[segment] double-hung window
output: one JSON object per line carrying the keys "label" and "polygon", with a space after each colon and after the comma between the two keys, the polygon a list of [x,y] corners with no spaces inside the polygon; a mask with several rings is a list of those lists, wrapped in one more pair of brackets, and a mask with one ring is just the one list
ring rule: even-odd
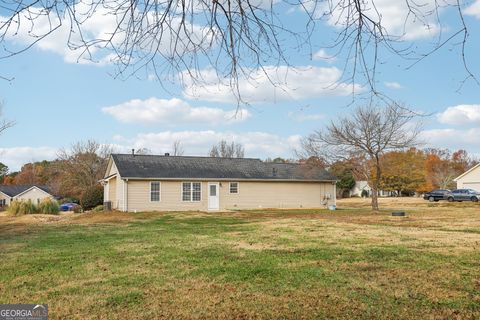
{"label": "double-hung window", "polygon": [[183,182],[182,185],[182,201],[197,202],[201,201],[201,183],[199,182]]}
{"label": "double-hung window", "polygon": [[239,183],[237,182],[230,182],[229,189],[229,193],[232,194],[238,194],[239,192]]}
{"label": "double-hung window", "polygon": [[153,202],[159,202],[160,200],[160,182],[151,182],[150,185],[150,201]]}

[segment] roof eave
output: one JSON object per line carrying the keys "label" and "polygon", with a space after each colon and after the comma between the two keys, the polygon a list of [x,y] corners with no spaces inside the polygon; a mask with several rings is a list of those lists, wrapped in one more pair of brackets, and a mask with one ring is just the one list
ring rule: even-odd
{"label": "roof eave", "polygon": [[36,188],[47,194],[51,196],[52,196],[54,195],[49,192],[35,185],[33,185],[33,186],[19,193],[12,197],[17,197],[23,194],[28,192],[33,189]]}
{"label": "roof eave", "polygon": [[247,178],[199,178],[177,177],[171,177],[167,178],[163,177],[129,177],[125,176],[120,178],[123,180],[155,180],[178,181],[241,181],[264,182],[335,182],[339,181],[335,179],[276,179],[269,179]]}

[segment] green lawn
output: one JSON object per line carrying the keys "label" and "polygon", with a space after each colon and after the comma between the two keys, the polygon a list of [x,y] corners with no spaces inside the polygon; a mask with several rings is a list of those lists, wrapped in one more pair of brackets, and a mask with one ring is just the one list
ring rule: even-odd
{"label": "green lawn", "polygon": [[0,217],[0,303],[49,303],[50,319],[124,319],[199,318],[248,319],[253,318],[282,319],[480,319],[480,206],[433,207],[428,205],[410,209],[408,218],[393,218],[384,213],[375,215],[363,208],[340,210],[336,212],[304,210],[292,211],[256,211],[218,214],[190,213],[87,214],[56,221],[31,221],[27,219]]}

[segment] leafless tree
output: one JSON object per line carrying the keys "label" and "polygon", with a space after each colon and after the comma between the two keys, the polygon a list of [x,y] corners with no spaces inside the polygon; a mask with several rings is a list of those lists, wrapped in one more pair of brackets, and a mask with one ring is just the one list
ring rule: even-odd
{"label": "leafless tree", "polygon": [[433,172],[432,180],[436,184],[434,185],[438,185],[440,189],[446,189],[455,188],[455,184],[454,179],[460,174],[462,174],[457,172],[454,168],[447,166],[449,167],[437,168]]}
{"label": "leafless tree", "polygon": [[[15,124],[15,122],[14,121],[10,121],[5,119],[2,119],[0,122],[0,134],[2,133],[9,128],[13,127]],[[3,106],[0,102],[0,117],[3,117]]]}
{"label": "leafless tree", "polygon": [[242,144],[233,142],[229,143],[225,140],[221,140],[217,145],[212,146],[212,147],[209,152],[209,156],[212,157],[237,158],[244,158],[244,148]]}
{"label": "leafless tree", "polygon": [[[312,46],[330,49],[343,58],[346,77],[355,83],[358,77],[377,94],[376,85],[377,64],[386,62],[381,58],[392,53],[408,60],[413,65],[448,44],[458,45],[467,78],[475,78],[468,67],[465,51],[469,30],[463,16],[462,1],[432,0],[418,1],[408,0],[397,2],[393,9],[383,1],[377,0],[159,0],[122,1],[118,0],[64,1],[32,1],[14,0],[2,2],[2,13],[6,16],[0,16],[0,41],[3,47],[2,57],[7,58],[26,50],[53,34],[59,35],[79,61],[90,61],[104,63],[112,62],[118,65],[118,76],[138,75],[142,69],[162,80],[180,80],[203,83],[212,81],[212,75],[218,80],[223,78],[240,97],[239,79],[254,81],[249,75],[270,66],[289,65],[289,55],[297,54],[303,49],[312,54]],[[421,53],[418,47],[412,48],[409,39],[411,29],[437,34],[438,39]],[[303,16],[303,23],[292,26],[290,17],[284,13],[290,9]],[[399,11],[394,19],[404,21],[392,29],[385,15],[393,10]],[[445,11],[458,15],[457,19],[446,28],[442,18]],[[336,33],[333,42],[326,40],[323,31],[329,25]],[[212,66],[212,72],[206,75],[199,71],[207,65]],[[18,48],[19,43],[26,43],[24,47]]]}
{"label": "leafless tree", "polygon": [[88,188],[98,185],[98,181],[102,178],[105,173],[108,159],[113,150],[109,145],[101,144],[93,140],[87,140],[78,142],[72,145],[70,149],[63,148],[58,151],[58,161],[62,178],[62,188],[67,189],[69,194],[79,197]]}
{"label": "leafless tree", "polygon": [[417,115],[397,104],[390,104],[385,107],[365,106],[357,108],[349,115],[330,123],[324,130],[320,130],[305,138],[302,143],[306,152],[310,152],[327,162],[353,158],[365,160],[357,161],[372,189],[372,209],[378,212],[378,189],[381,179],[381,155],[389,151],[400,150],[415,146],[418,142],[417,137],[422,125],[416,119]]}
{"label": "leafless tree", "polygon": [[181,141],[180,140],[176,140],[173,142],[172,149],[172,155],[175,156],[180,156],[184,155],[184,149]]}

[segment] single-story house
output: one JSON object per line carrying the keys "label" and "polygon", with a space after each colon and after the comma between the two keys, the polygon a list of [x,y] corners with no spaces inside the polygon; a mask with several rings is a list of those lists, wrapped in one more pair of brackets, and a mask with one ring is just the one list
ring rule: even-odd
{"label": "single-story house", "polygon": [[45,198],[55,199],[48,187],[39,185],[0,185],[0,207],[7,206],[14,200],[30,200],[34,203],[37,204]]}
{"label": "single-story house", "polygon": [[320,208],[335,204],[336,178],[324,170],[304,164],[268,163],[258,159],[178,156],[158,155],[112,154],[109,160],[105,176],[102,182],[104,186],[104,199],[114,209],[122,211],[153,211],[216,210],[270,208]]}
{"label": "single-story house", "polygon": [[480,192],[480,163],[468,170],[464,173],[453,180],[457,183],[457,188],[460,189],[473,189]]}

